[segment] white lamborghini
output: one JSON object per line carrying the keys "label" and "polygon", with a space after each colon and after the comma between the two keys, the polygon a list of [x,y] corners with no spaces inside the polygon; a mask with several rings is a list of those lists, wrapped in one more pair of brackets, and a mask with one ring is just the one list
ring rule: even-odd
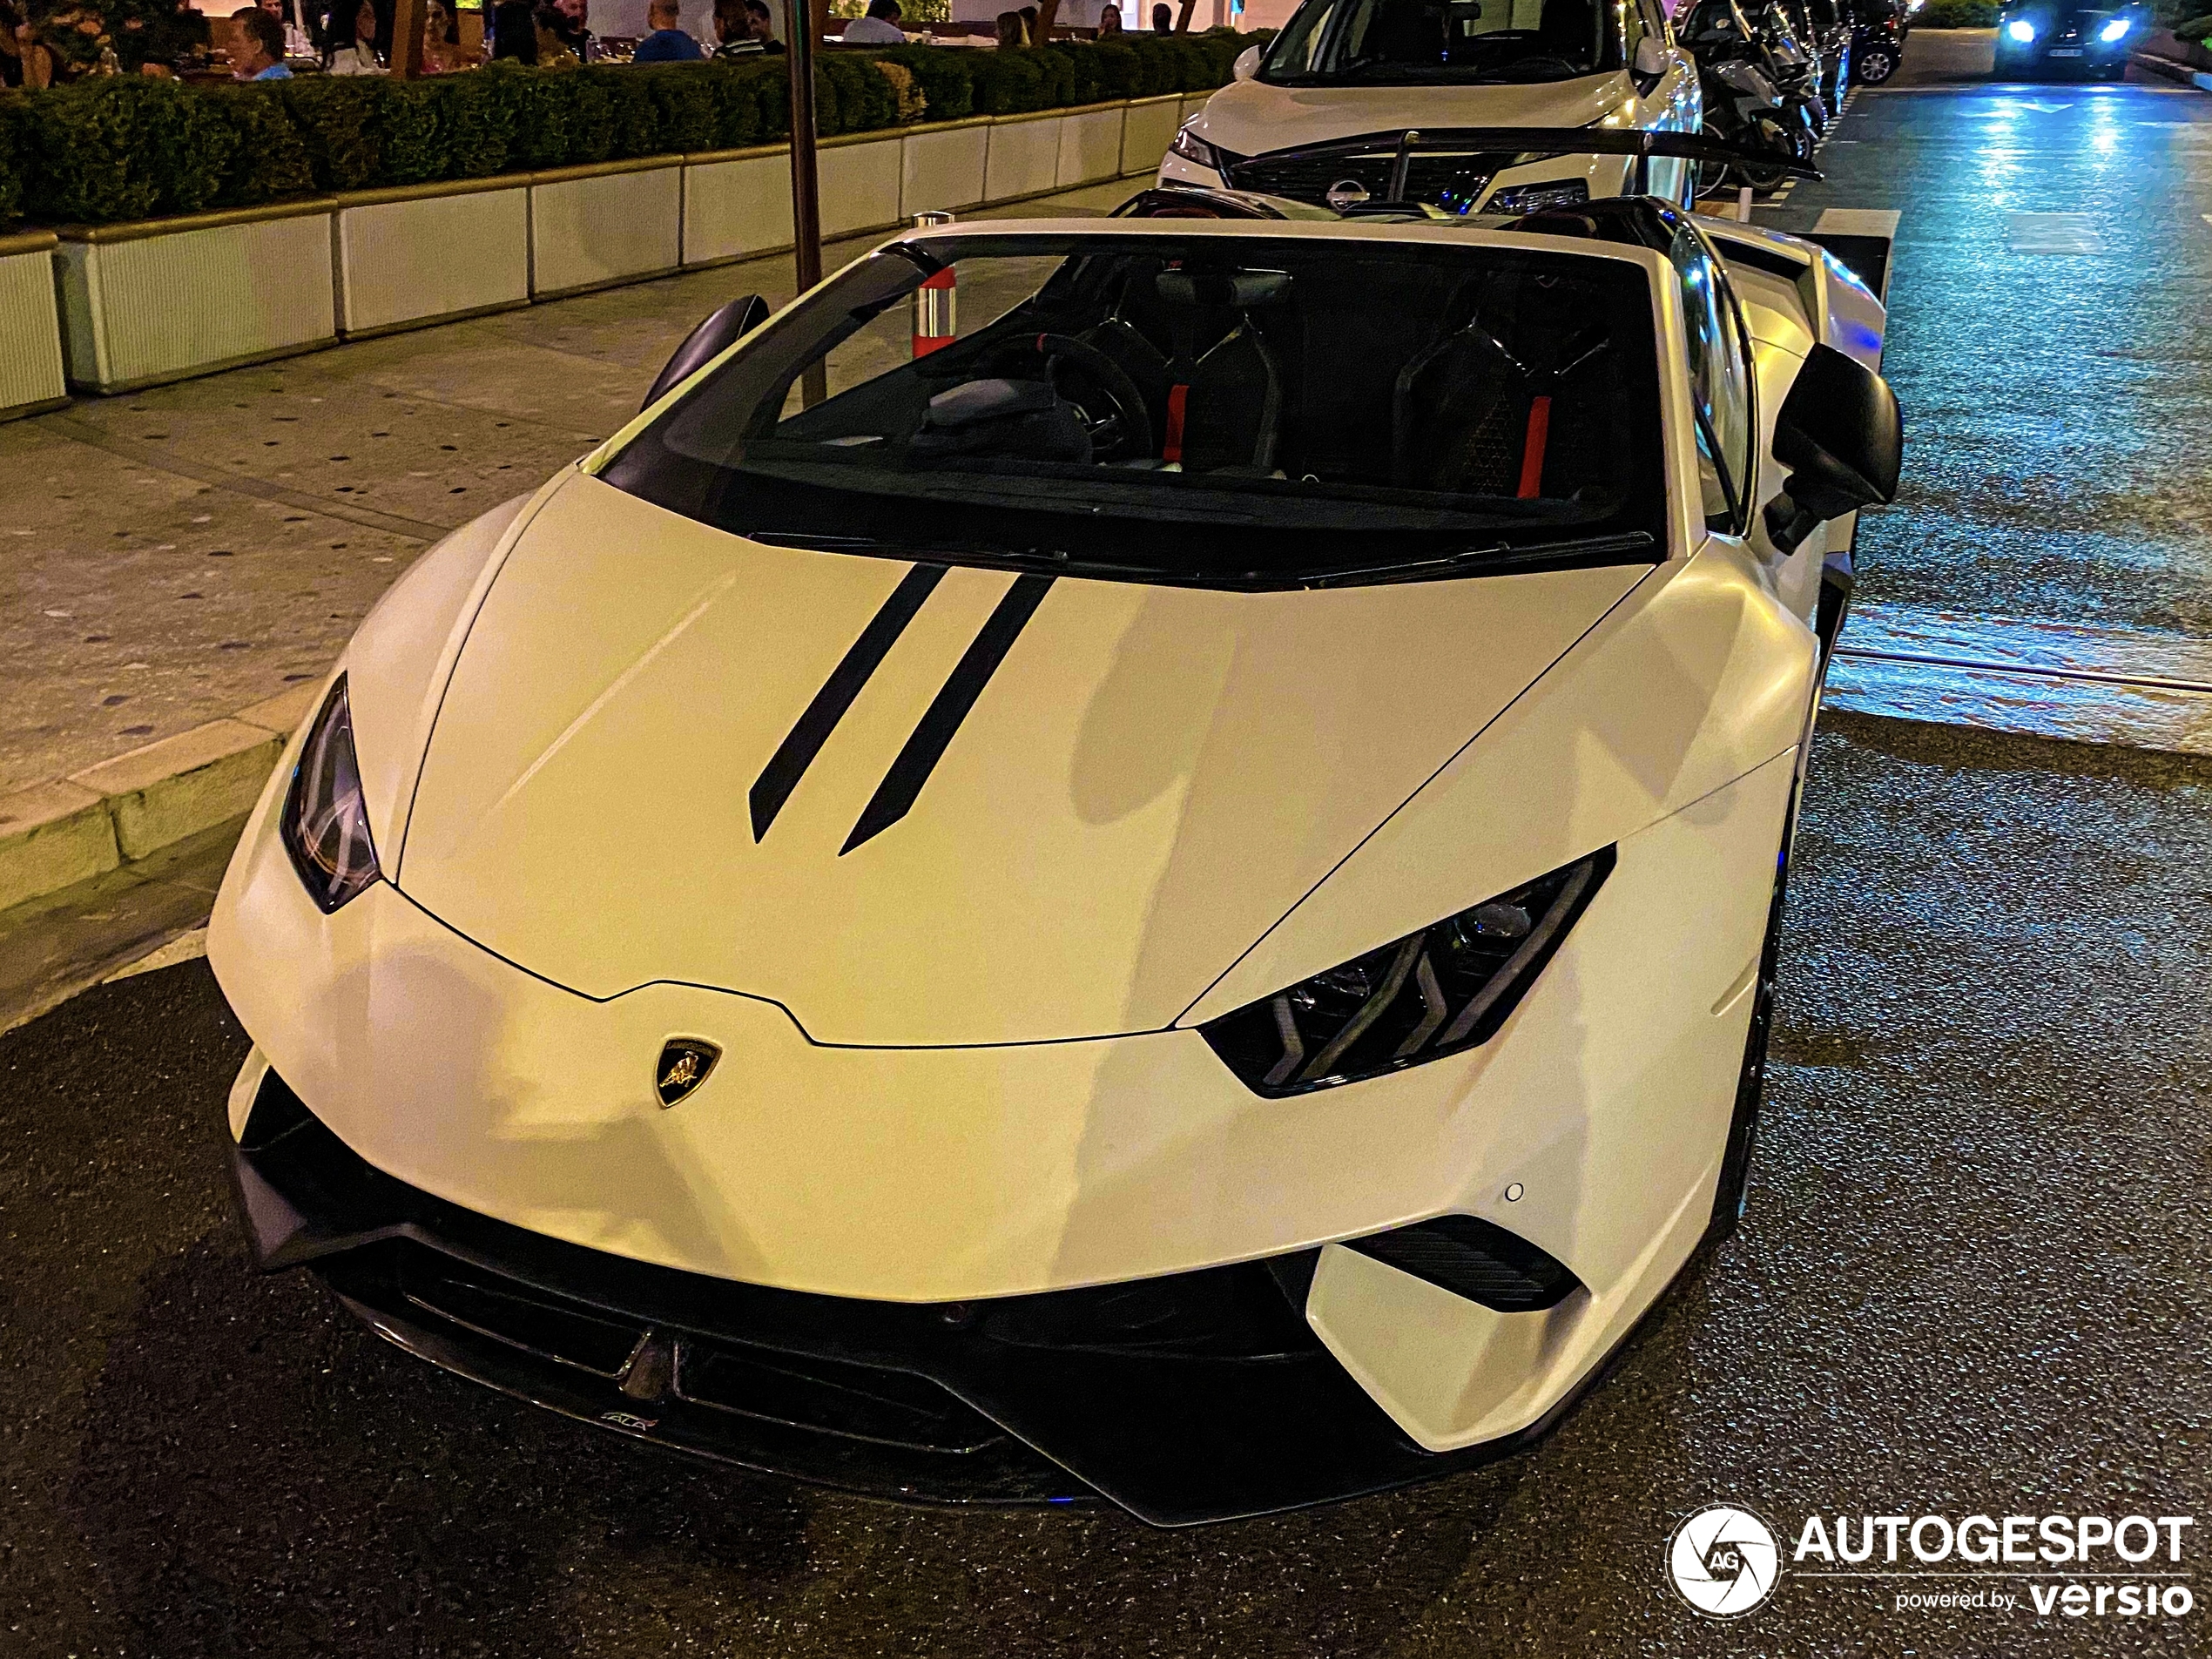
{"label": "white lamborghini", "polygon": [[1246,1515],[1386,1487],[1500,1455],[1554,1422],[1700,1248],[1735,1224],[1756,1130],[1784,867],[1856,509],[1895,493],[1899,423],[1877,368],[1885,314],[1869,290],[1811,245],[1628,198],[1515,219],[1361,217],[1194,192],[1145,218],[932,226],[894,239],[765,322],[742,301],[702,325],[637,421],[579,463],[427,553],[362,624],[251,820],[214,911],[209,957],[254,1046],[229,1101],[237,1197],[263,1266],[311,1265],[376,1332],[433,1362],[592,1423],[738,1464],[914,1501],[1113,1501],[1159,1525]]}

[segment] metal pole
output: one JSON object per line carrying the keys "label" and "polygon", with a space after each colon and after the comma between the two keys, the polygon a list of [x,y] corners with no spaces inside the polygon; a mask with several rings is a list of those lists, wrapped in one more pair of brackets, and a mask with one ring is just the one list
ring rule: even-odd
{"label": "metal pole", "polygon": [[[813,9],[808,0],[785,0],[789,77],[791,179],[797,290],[803,294],[822,280],[813,60],[816,43]],[[809,408],[826,396],[826,372],[819,358],[802,373],[802,403]]]}

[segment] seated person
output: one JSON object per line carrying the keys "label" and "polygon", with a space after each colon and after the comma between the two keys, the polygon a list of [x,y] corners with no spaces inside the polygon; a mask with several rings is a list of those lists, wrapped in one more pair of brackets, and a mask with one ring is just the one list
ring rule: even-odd
{"label": "seated person", "polygon": [[284,64],[285,42],[284,28],[273,14],[257,6],[243,8],[231,15],[237,31],[226,51],[233,67],[233,78],[241,82],[260,82],[291,79],[293,72]]}
{"label": "seated person", "polygon": [[849,23],[840,37],[843,44],[904,44],[906,37],[899,26],[901,7],[898,0],[867,0],[866,15]]}
{"label": "seated person", "polygon": [[639,43],[631,60],[636,63],[703,62],[706,56],[697,41],[681,29],[678,0],[651,0],[646,15],[651,31]]}

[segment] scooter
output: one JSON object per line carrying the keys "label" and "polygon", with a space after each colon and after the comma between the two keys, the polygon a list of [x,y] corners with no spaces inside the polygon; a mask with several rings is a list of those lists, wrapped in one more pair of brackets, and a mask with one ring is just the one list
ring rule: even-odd
{"label": "scooter", "polygon": [[[1698,64],[1705,131],[1741,149],[1764,152],[1777,158],[1773,166],[1743,161],[1727,165],[1723,176],[1761,192],[1776,189],[1787,175],[1787,165],[1811,154],[1811,137],[1801,116],[1793,116],[1772,75],[1770,52],[1734,0],[1698,0],[1682,24],[1677,36]],[[1701,172],[1699,194],[1723,182]]]}

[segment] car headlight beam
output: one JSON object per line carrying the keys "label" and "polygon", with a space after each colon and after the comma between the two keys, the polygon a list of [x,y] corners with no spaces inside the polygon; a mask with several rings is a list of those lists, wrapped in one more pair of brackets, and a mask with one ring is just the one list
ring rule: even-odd
{"label": "car headlight beam", "polygon": [[2117,42],[2126,36],[2131,28],[2131,20],[2125,17],[2108,20],[2100,30],[2099,38],[2101,42],[2107,44]]}
{"label": "car headlight beam", "polygon": [[288,788],[280,822],[280,839],[303,885],[325,914],[334,912],[380,879],[381,871],[373,846],[350,722],[347,681],[341,674],[331,690],[307,736]]}
{"label": "car headlight beam", "polygon": [[1610,846],[1199,1027],[1202,1035],[1240,1080],[1259,1095],[1279,1097],[1371,1077],[1476,1047],[1496,1033],[1558,948],[1616,862]]}
{"label": "car headlight beam", "polygon": [[2036,37],[2036,30],[2033,22],[2023,18],[2013,20],[2006,25],[2006,36],[2014,43],[2023,44],[2032,44]]}

